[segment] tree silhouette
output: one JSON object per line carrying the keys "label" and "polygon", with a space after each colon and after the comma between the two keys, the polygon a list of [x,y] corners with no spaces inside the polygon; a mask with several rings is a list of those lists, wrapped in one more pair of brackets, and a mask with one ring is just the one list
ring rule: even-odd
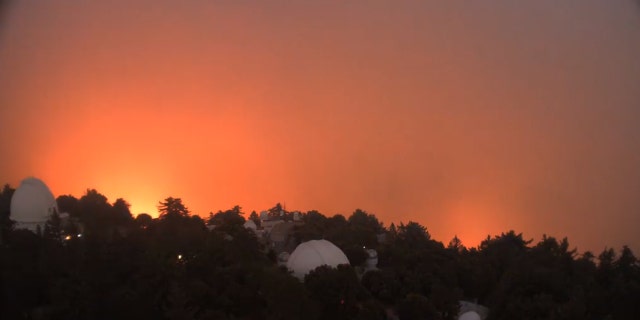
{"label": "tree silhouette", "polygon": [[454,238],[452,238],[447,246],[447,249],[452,250],[456,252],[463,252],[467,250],[462,243],[462,242],[455,234]]}
{"label": "tree silhouette", "polygon": [[78,199],[70,195],[61,195],[56,198],[57,207],[60,213],[68,213],[71,217],[76,218],[80,217],[80,213],[81,211],[79,201]]}
{"label": "tree silhouette", "polygon": [[238,227],[242,227],[245,222],[242,211],[241,207],[236,205],[232,208],[228,210],[224,211],[219,211],[215,214],[211,215],[210,216],[208,223],[220,227],[231,228]]}
{"label": "tree silhouette", "polygon": [[8,234],[12,229],[13,225],[13,221],[10,219],[10,205],[13,194],[16,191],[7,184],[6,183],[0,192],[0,245],[5,242]]}
{"label": "tree silhouette", "polygon": [[167,197],[164,201],[160,202],[158,206],[159,214],[160,219],[164,219],[178,217],[185,217],[189,216],[190,212],[184,204],[180,198]]}
{"label": "tree silhouette", "polygon": [[251,220],[255,223],[257,227],[259,227],[261,226],[261,222],[260,218],[256,212],[257,211],[252,211],[250,215],[249,216],[249,220]]}
{"label": "tree silhouette", "polygon": [[[179,198],[170,197],[159,203],[159,219],[143,213],[132,219],[128,204],[123,198],[109,203],[106,197],[91,188],[79,200],[71,196],[58,196],[58,208],[72,217],[64,224],[57,213],[51,216],[42,233],[12,228],[9,214],[12,189],[6,185],[0,194],[0,206],[3,230],[0,252],[0,319],[112,319],[116,318],[163,319],[385,319],[387,311],[401,318],[455,319],[461,299],[476,301],[488,307],[490,319],[640,319],[640,264],[631,249],[624,245],[618,252],[609,247],[596,256],[588,251],[581,254],[571,247],[568,240],[544,235],[535,245],[514,230],[486,239],[476,248],[464,248],[456,236],[447,246],[431,238],[426,227],[414,222],[384,227],[373,214],[358,209],[349,217],[338,215],[328,217],[317,211],[310,211],[302,215],[302,223],[296,223],[294,234],[297,242],[323,238],[335,243],[347,254],[352,266],[320,267],[308,274],[303,283],[269,257],[268,240],[245,228],[242,209],[238,206],[211,215],[212,230],[207,229],[203,218],[191,214]],[[363,243],[378,250],[378,270],[364,272],[358,265],[366,258]],[[88,235],[61,241],[60,236],[84,226]],[[386,234],[384,241],[378,242],[378,233]],[[285,211],[277,204],[272,211]],[[254,211],[250,218],[258,218]]]}
{"label": "tree silhouette", "polygon": [[115,222],[118,225],[125,225],[132,221],[133,219],[132,215],[129,209],[131,205],[127,201],[119,197],[112,205],[112,209]]}
{"label": "tree silhouette", "polygon": [[275,206],[267,210],[269,216],[274,217],[282,216],[286,213],[285,212],[281,204],[279,203],[278,202]]}
{"label": "tree silhouette", "polygon": [[45,239],[49,239],[57,242],[61,241],[62,237],[62,222],[60,216],[55,209],[45,224],[43,232],[43,236]]}
{"label": "tree silhouette", "polygon": [[427,319],[432,320],[439,319],[437,310],[436,309],[427,297],[419,294],[408,294],[406,298],[399,301],[398,306],[398,314],[401,319]]}
{"label": "tree silhouette", "polygon": [[146,228],[153,223],[153,219],[149,214],[145,213],[141,213],[136,216],[135,221],[136,225],[142,228]]}
{"label": "tree silhouette", "polygon": [[317,268],[309,273],[304,279],[305,287],[309,290],[311,298],[321,303],[321,319],[352,319],[356,317],[358,313],[358,304],[363,301],[369,298],[368,294],[364,288],[359,282],[355,272],[352,267],[345,265],[340,265],[335,269],[325,265]]}

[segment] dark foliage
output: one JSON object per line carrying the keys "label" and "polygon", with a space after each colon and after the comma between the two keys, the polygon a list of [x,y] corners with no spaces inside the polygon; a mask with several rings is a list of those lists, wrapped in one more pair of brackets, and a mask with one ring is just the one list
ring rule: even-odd
{"label": "dark foliage", "polygon": [[[132,218],[127,201],[119,199],[112,203],[94,189],[78,199],[68,195],[57,198],[60,212],[68,213],[74,224],[62,223],[59,215],[53,215],[39,235],[25,230],[14,230],[9,214],[9,205],[13,189],[5,185],[0,196],[0,319],[386,319],[390,313],[402,319],[456,319],[459,300],[474,300],[488,307],[490,319],[640,319],[640,265],[630,248],[624,247],[618,252],[608,248],[597,256],[589,252],[578,253],[570,247],[568,240],[545,236],[536,244],[513,231],[487,238],[476,248],[466,248],[456,237],[446,246],[431,238],[426,228],[415,222],[384,227],[373,215],[357,209],[350,217],[338,215],[329,218],[314,210],[302,215],[303,224],[297,226],[293,235],[297,242],[315,239],[328,239],[344,250],[353,266],[318,267],[301,282],[283,268],[276,266],[274,255],[252,231],[243,227],[244,219],[239,206],[212,214],[207,221],[191,214],[180,198],[167,198],[159,204],[160,217],[155,219],[145,213]],[[380,269],[364,273],[362,266],[368,257],[365,248],[377,249]],[[278,205],[268,211],[270,215],[290,219],[290,213]],[[258,220],[254,212],[248,219]]]}

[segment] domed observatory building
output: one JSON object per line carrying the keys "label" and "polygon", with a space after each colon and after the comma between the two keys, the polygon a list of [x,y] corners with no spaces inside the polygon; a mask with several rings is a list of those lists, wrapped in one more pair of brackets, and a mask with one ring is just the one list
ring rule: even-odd
{"label": "domed observatory building", "polygon": [[481,318],[479,314],[477,312],[473,311],[469,311],[464,313],[459,316],[458,320],[481,320]]}
{"label": "domed observatory building", "polygon": [[458,320],[483,320],[487,318],[490,310],[486,307],[473,302],[467,301],[459,301],[459,311]]}
{"label": "domed observatory building", "polygon": [[292,271],[294,276],[301,280],[311,271],[320,266],[326,265],[334,268],[342,264],[350,264],[344,252],[332,243],[326,240],[312,240],[299,244],[291,254],[287,261],[287,268]]}
{"label": "domed observatory building", "polygon": [[50,190],[42,180],[30,177],[23,180],[20,185],[15,191],[12,197],[10,207],[10,218],[16,222],[15,229],[27,229],[36,232],[39,227],[43,229],[46,222],[53,213],[57,211],[57,205],[54,197]]}

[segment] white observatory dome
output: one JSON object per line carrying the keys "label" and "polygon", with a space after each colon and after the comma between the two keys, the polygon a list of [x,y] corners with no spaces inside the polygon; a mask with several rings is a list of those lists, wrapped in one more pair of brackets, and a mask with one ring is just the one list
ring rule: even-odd
{"label": "white observatory dome", "polygon": [[464,313],[459,316],[458,320],[481,320],[481,318],[479,314],[477,312],[473,311],[469,311]]}
{"label": "white observatory dome", "polygon": [[291,254],[287,262],[287,268],[293,272],[294,276],[301,280],[311,271],[320,266],[325,265],[332,267],[336,267],[342,264],[350,264],[344,252],[332,243],[326,240],[312,240],[299,244]]}
{"label": "white observatory dome", "polygon": [[12,197],[10,207],[10,216],[12,220],[16,221],[16,228],[27,229],[35,231],[38,225],[42,227],[52,213],[57,210],[56,200],[48,187],[39,179],[30,177],[23,180],[20,185],[15,191]]}

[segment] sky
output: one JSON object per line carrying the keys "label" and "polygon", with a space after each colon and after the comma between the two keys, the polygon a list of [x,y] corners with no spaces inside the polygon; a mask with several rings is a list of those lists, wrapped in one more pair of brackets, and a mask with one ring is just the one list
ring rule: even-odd
{"label": "sky", "polygon": [[426,226],[433,238],[446,243],[456,234],[466,246],[476,246],[483,238],[513,229],[539,241],[543,234],[567,239],[581,251],[629,245],[640,254],[640,4],[636,1],[347,1],[92,1],[33,1],[6,2],[0,8],[0,182],[17,186],[27,175],[42,178],[56,195],[82,196],[87,188],[95,188],[113,201],[121,197],[131,203],[132,212],[157,214],[156,203],[169,196],[180,197],[193,213],[203,215],[241,205],[246,212],[266,210],[281,201],[288,210],[318,210],[326,215],[351,214],[357,207],[373,213],[386,224],[416,221]]}

